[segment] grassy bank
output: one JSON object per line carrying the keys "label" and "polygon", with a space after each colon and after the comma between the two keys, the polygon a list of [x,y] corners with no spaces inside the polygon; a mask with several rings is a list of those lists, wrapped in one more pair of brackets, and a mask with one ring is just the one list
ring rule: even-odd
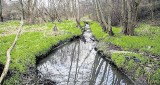
{"label": "grassy bank", "polygon": [[[10,79],[5,80],[4,84],[7,85],[15,85],[20,84],[20,76],[22,73],[26,73],[28,71],[29,67],[31,67],[35,66],[36,60],[36,56],[38,56],[42,54],[45,54],[52,46],[57,44],[61,41],[72,38],[72,37],[81,35],[81,30],[77,28],[76,27],[76,22],[67,20],[69,21],[60,22],[62,23],[56,22],[56,23],[58,30],[54,31],[53,30],[54,24],[50,23],[46,23],[39,25],[24,25],[23,30],[15,47],[11,53],[11,59],[10,70],[15,71],[16,71],[16,73],[12,75]],[[9,48],[15,37],[16,30],[19,24],[19,21],[8,21],[10,22],[5,22],[0,24],[0,30],[2,30],[4,31],[1,31],[0,42],[0,48],[1,46],[0,53],[0,64],[4,64],[6,60],[6,52],[8,48]]]}
{"label": "grassy bank", "polygon": [[[122,49],[124,51],[128,51],[132,53],[113,53],[110,58],[117,66],[117,67],[122,69],[128,73],[128,75],[132,77],[133,80],[136,80],[141,78],[142,76],[146,82],[151,85],[158,85],[160,84],[159,79],[160,81],[160,72],[159,70],[160,64],[159,60],[160,56],[160,51],[159,53],[160,48],[159,43],[160,45],[160,27],[156,26],[152,26],[147,24],[142,24],[138,26],[135,30],[136,34],[135,36],[125,36],[121,34],[121,32],[122,28],[118,27],[113,27],[113,31],[115,34],[115,36],[109,36],[104,32],[102,32],[102,29],[100,25],[96,22],[91,22],[91,29],[95,37],[99,42],[100,43],[105,43],[106,47],[102,46],[101,46],[104,50],[107,49],[108,45],[110,45],[112,44]],[[134,75],[129,75],[132,74]],[[111,44],[109,44],[110,42]],[[159,75],[156,75],[157,74]]]}

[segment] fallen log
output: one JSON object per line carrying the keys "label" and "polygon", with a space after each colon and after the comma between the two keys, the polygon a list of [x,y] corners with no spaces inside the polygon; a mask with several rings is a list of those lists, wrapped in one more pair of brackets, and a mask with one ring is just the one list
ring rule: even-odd
{"label": "fallen log", "polygon": [[21,19],[19,28],[14,41],[11,46],[7,51],[6,57],[7,57],[6,63],[4,67],[3,71],[0,78],[0,85],[2,84],[2,82],[6,76],[9,69],[9,67],[11,59],[11,54],[10,56],[12,49],[13,51],[14,46],[15,46],[19,36],[22,29],[23,23],[23,16]]}

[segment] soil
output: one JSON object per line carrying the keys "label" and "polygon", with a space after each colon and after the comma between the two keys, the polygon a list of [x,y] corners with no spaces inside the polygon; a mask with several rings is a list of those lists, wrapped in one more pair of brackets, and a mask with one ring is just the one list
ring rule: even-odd
{"label": "soil", "polygon": [[0,65],[0,73],[1,75],[4,67],[1,63]]}
{"label": "soil", "polygon": [[123,49],[122,48],[111,43],[110,42],[109,47],[106,48],[110,48],[108,49],[113,50],[122,51]]}

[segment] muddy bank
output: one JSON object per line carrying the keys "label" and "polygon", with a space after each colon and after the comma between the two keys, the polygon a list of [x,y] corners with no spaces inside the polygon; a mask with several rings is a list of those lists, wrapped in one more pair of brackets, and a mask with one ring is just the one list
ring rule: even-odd
{"label": "muddy bank", "polygon": [[[127,56],[126,54],[126,58],[125,63],[123,67],[119,67],[117,62],[114,60],[113,61],[112,55],[115,53],[123,53],[121,54],[133,53],[128,51],[123,51],[123,49],[120,49],[122,48],[116,46],[112,44],[108,44],[99,42],[100,43],[102,44],[98,46],[97,45],[96,50],[105,58],[113,65],[126,76],[136,85],[148,85],[146,80],[147,80],[145,76],[144,75],[138,76],[140,75],[136,75],[138,74],[137,71],[142,71],[143,74],[144,71],[143,70],[139,70],[139,68],[142,68],[141,65],[137,66],[135,66],[135,68],[138,67],[138,69],[134,70],[132,70],[126,69],[131,60],[127,58],[130,57],[131,57],[132,60],[133,58],[133,64],[136,64],[142,61],[138,60],[134,55]],[[124,62],[121,60],[119,60],[119,62]],[[117,58],[119,57],[118,55]]]}
{"label": "muddy bank", "polygon": [[50,49],[48,49],[47,53],[39,55],[40,56],[36,56],[36,65],[33,65],[29,66],[29,68],[27,72],[28,73],[22,74],[21,75],[23,84],[38,84],[36,83],[41,84],[50,85],[50,84],[54,85],[57,84],[53,81],[48,79],[43,79],[41,78],[40,80],[40,76],[36,73],[38,73],[37,66],[37,65],[39,62],[40,61],[44,59],[45,58],[55,50],[58,48],[59,48],[70,42],[71,42],[80,38],[82,36],[74,36],[71,38],[63,41],[59,41],[59,44],[58,42],[55,46],[54,44]]}
{"label": "muddy bank", "polygon": [[37,65],[39,61],[43,59],[48,55],[52,53],[53,51],[62,46],[66,44],[75,40],[79,39],[81,36],[74,36],[71,38],[63,41],[59,41],[59,43],[55,45],[52,46],[47,52],[47,53],[39,55],[40,56],[36,56],[36,65]]}
{"label": "muddy bank", "polygon": [[[5,79],[9,79],[11,75],[12,77],[13,73],[14,75],[16,71],[13,71],[9,69],[7,74],[5,78],[2,82],[2,85]],[[2,74],[4,67],[4,65],[0,64],[0,76]]]}
{"label": "muddy bank", "polygon": [[129,74],[128,76],[128,73],[121,68],[118,68],[118,67],[113,61],[110,56],[112,55],[110,54],[105,54],[103,50],[98,50],[100,49],[96,47],[95,49],[96,49],[99,54],[100,55],[105,59],[114,67],[116,68],[114,69],[116,69],[122,73],[124,75],[130,80],[134,83],[132,84],[136,84],[136,83],[132,78]]}
{"label": "muddy bank", "polygon": [[[20,72],[15,69],[16,70],[9,70],[9,72],[8,72],[6,77],[5,80],[10,80],[14,80],[12,84],[15,85],[19,84],[23,85],[30,84],[28,85],[35,84],[39,81],[38,75],[37,77],[36,65],[31,64],[25,67],[27,67],[27,71],[26,69],[25,73],[18,73]],[[80,38],[80,36],[74,36],[71,38],[67,39],[63,41],[59,41],[59,44],[58,42],[55,46],[54,44],[50,49],[48,49],[47,53],[37,56],[36,56],[35,60],[36,58],[36,63],[38,63],[38,61],[44,58],[54,50],[57,48],[58,48],[64,45],[65,44],[71,42],[69,41],[73,41]],[[44,82],[44,84],[47,84],[47,82],[50,83],[55,83],[52,81],[46,80],[42,80],[39,82]],[[0,64],[0,74],[1,74],[3,69],[3,65]],[[18,76],[13,78],[12,77],[12,76]],[[4,81],[6,82],[8,81]]]}
{"label": "muddy bank", "polygon": [[0,64],[0,74],[1,76],[4,66],[4,65]]}

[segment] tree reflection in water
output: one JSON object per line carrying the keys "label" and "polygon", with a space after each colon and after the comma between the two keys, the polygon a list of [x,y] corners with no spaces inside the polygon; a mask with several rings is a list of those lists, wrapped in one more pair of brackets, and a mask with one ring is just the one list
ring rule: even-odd
{"label": "tree reflection in water", "polygon": [[38,66],[37,69],[40,71],[39,74],[43,78],[52,80],[56,82],[57,84],[58,85],[131,85],[133,84],[129,79],[116,69],[106,60],[101,57],[94,49],[97,43],[91,40],[92,35],[89,30],[84,33],[84,37],[86,40],[86,42],[81,41],[83,40],[78,40],[64,46],[56,50],[46,58],[41,61]]}

